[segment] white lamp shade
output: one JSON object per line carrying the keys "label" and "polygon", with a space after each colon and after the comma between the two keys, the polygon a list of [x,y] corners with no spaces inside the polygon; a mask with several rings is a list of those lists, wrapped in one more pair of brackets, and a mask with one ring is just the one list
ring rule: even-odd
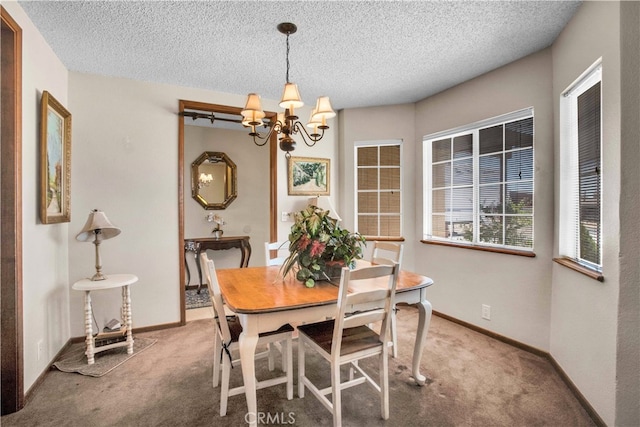
{"label": "white lamp shade", "polygon": [[298,108],[303,106],[304,104],[301,99],[298,89],[297,84],[293,83],[286,83],[284,89],[282,97],[279,106],[286,109],[287,108],[293,111],[294,108]]}
{"label": "white lamp shade", "polygon": [[[259,95],[255,93],[250,93],[249,95],[248,93],[247,101],[244,110],[247,111],[257,111],[262,112],[261,102],[260,95]],[[244,116],[244,112],[243,110],[243,114]]]}
{"label": "white lamp shade", "polygon": [[335,117],[336,115],[335,111],[333,110],[328,96],[320,96],[317,100],[315,111],[317,116],[321,119],[327,119]]}
{"label": "white lamp shade", "polygon": [[260,96],[254,93],[249,93],[246,104],[244,110],[240,111],[243,117],[243,125],[247,126],[250,125],[255,125],[262,124],[262,120],[260,120],[266,116],[263,110],[262,111]]}
{"label": "white lamp shade", "polygon": [[199,181],[205,183],[210,183],[213,179],[213,177],[211,173],[207,173],[202,172],[199,177]]}
{"label": "white lamp shade", "polygon": [[321,117],[316,115],[316,109],[314,108],[311,113],[309,121],[306,126],[309,128],[313,128],[316,131],[318,126],[322,125],[322,121]]}
{"label": "white lamp shade", "polygon": [[87,222],[76,238],[79,241],[91,241],[95,236],[95,230],[101,230],[101,239],[103,240],[112,238],[120,234],[121,230],[113,225],[102,211],[94,210],[90,212]]}

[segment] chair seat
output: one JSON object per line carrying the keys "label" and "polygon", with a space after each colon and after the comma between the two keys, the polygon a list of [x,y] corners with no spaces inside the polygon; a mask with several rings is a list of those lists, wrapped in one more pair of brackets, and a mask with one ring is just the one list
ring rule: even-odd
{"label": "chair seat", "polygon": [[[231,337],[231,342],[238,342],[240,334],[242,333],[242,326],[237,316],[227,317],[227,321]],[[279,328],[279,329],[274,331],[270,331],[259,334],[259,337],[265,337],[294,331],[294,329],[291,325],[287,323]]]}
{"label": "chair seat", "polygon": [[[347,329],[343,329],[340,356],[343,356],[382,346],[379,335],[367,326],[363,325]],[[335,320],[327,320],[325,321],[298,326],[298,332],[303,334],[318,345],[322,350],[329,354],[331,353]]]}

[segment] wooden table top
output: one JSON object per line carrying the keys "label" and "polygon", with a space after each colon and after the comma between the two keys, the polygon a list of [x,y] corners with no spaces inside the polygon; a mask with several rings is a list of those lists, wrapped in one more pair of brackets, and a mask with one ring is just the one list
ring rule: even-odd
{"label": "wooden table top", "polygon": [[[217,275],[222,294],[226,303],[235,313],[251,314],[281,311],[336,303],[338,296],[338,286],[324,281],[317,281],[314,288],[308,288],[290,273],[284,280],[279,276],[280,266],[272,266],[270,267],[258,267],[225,269],[217,270]],[[428,277],[401,270],[399,276],[396,293],[428,287],[434,282]],[[383,284],[387,284],[387,279],[382,278]]]}

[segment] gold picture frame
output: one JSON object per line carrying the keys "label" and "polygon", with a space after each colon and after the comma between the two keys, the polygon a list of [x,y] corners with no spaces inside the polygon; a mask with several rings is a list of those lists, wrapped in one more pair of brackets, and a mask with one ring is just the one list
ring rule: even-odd
{"label": "gold picture frame", "polygon": [[330,196],[330,159],[320,158],[296,157],[289,157],[288,164],[288,195],[313,195],[318,196],[323,195]]}
{"label": "gold picture frame", "polygon": [[43,224],[48,224],[70,222],[70,186],[71,164],[71,113],[62,106],[48,91],[44,91],[41,98],[40,155],[40,217]]}

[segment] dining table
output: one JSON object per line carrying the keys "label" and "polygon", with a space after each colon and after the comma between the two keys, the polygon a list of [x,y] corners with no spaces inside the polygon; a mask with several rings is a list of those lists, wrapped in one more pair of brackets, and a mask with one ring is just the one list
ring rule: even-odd
{"label": "dining table", "polygon": [[[238,316],[242,329],[239,339],[240,358],[248,410],[245,419],[251,426],[256,426],[259,414],[257,404],[255,366],[255,353],[259,334],[277,329],[287,323],[305,323],[318,321],[336,316],[339,283],[324,281],[316,281],[315,286],[309,289],[291,273],[284,277],[280,274],[280,266],[242,268],[221,269],[216,272],[222,296],[228,307]],[[412,370],[413,379],[420,385],[424,385],[426,378],[420,372],[420,364],[432,313],[432,306],[426,298],[426,289],[434,283],[431,278],[400,269],[395,297],[395,303],[405,303],[417,306],[419,314],[413,353]],[[385,277],[371,280],[367,286],[388,286],[388,281]],[[366,261],[358,260],[356,268],[367,265]]]}

